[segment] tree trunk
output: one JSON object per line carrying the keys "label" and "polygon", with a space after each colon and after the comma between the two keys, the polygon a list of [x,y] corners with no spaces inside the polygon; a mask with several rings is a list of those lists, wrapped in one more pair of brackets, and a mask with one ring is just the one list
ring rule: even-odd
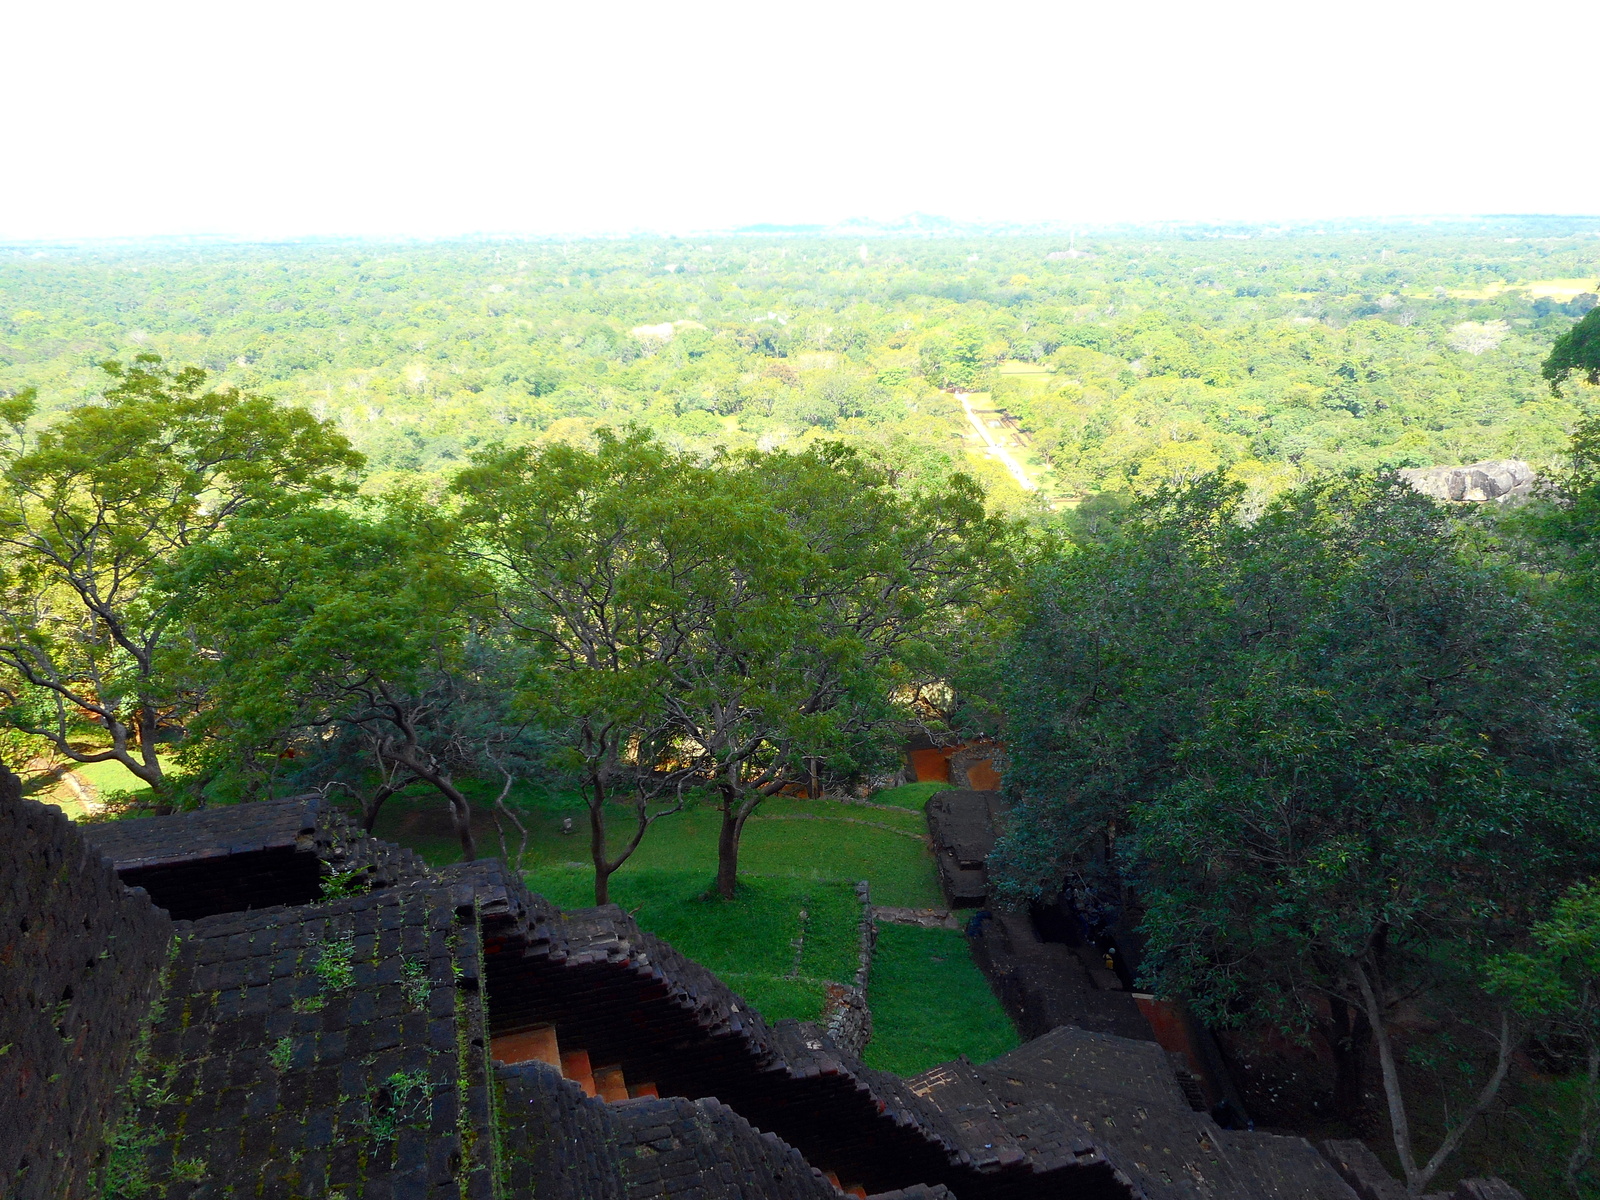
{"label": "tree trunk", "polygon": [[451,807],[452,820],[461,843],[464,861],[470,862],[476,859],[475,840],[471,830],[471,815],[469,802],[446,777],[436,785],[444,793]]}
{"label": "tree trunk", "polygon": [[1370,980],[1362,964],[1355,964],[1356,980],[1377,1048],[1395,1148],[1402,1167],[1408,1196],[1420,1198],[1443,1164],[1455,1151],[1475,1121],[1488,1110],[1505,1079],[1518,1039],[1513,1037],[1509,1011],[1501,1011],[1498,1055],[1494,1070],[1473,1104],[1448,1127],[1432,1157],[1422,1166],[1417,1165],[1396,1054],[1384,1022],[1386,997],[1382,994],[1382,978],[1375,972]]}
{"label": "tree trunk", "polygon": [[372,834],[382,806],[395,792],[402,790],[405,785],[396,786],[384,785],[377,789],[370,801],[363,801],[363,827],[368,836]]}
{"label": "tree trunk", "polygon": [[725,796],[723,805],[718,847],[718,868],[716,886],[717,893],[723,900],[732,900],[736,896],[739,845],[743,822],[737,803]]}
{"label": "tree trunk", "polygon": [[1341,1120],[1359,1126],[1365,1114],[1365,1085],[1372,1038],[1370,1023],[1364,1011],[1338,998],[1330,998],[1330,1020],[1324,1030],[1324,1036],[1333,1057],[1336,1070],[1333,1099],[1335,1115]]}
{"label": "tree trunk", "polygon": [[155,815],[170,815],[173,811],[173,806],[166,790],[164,776],[157,753],[158,716],[148,705],[140,705],[136,720],[136,731],[143,770],[133,769],[132,764],[128,764],[133,773],[150,787],[156,799]]}
{"label": "tree trunk", "polygon": [[605,819],[603,813],[603,792],[596,788],[594,802],[589,805],[591,847],[591,857],[595,872],[594,891],[596,905],[609,904],[609,880],[614,870],[607,857]]}
{"label": "tree trunk", "polygon": [[404,745],[390,752],[390,757],[419,779],[431,785],[444,796],[450,807],[453,826],[462,845],[463,861],[476,861],[475,841],[471,829],[471,812],[470,803],[454,784],[448,771],[439,769],[435,760],[430,756],[425,757],[412,746]]}

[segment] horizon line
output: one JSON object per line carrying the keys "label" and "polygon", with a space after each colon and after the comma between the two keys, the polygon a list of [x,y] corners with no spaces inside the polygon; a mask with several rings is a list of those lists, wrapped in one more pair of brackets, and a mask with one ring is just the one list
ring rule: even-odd
{"label": "horizon line", "polygon": [[[1352,226],[1417,227],[1479,223],[1547,222],[1600,223],[1600,213],[1484,213],[1465,212],[1269,218],[1191,217],[1070,221],[967,220],[920,212],[884,219],[853,217],[831,222],[759,221],[731,225],[692,227],[650,227],[581,231],[476,229],[457,232],[322,232],[288,233],[204,232],[0,237],[0,251],[48,248],[190,244],[229,245],[275,245],[353,243],[557,242],[755,238],[851,237],[936,239],[978,236],[1005,237],[1094,236],[1218,229],[1305,234],[1327,226],[1349,233]],[[1600,231],[1574,230],[1571,236]]]}

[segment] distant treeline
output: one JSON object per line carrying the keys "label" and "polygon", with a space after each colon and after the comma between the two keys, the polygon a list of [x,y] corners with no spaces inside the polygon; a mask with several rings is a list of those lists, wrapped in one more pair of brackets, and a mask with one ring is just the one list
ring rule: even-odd
{"label": "distant treeline", "polygon": [[[1593,237],[1464,237],[1397,229],[1381,233],[1242,239],[1080,239],[1000,238],[879,239],[759,238],[394,246],[349,245],[17,252],[0,262],[0,387],[38,386],[43,411],[80,403],[98,389],[96,362],[148,350],[328,416],[371,461],[376,487],[397,474],[447,474],[485,444],[581,438],[599,424],[643,423],[676,448],[769,447],[824,437],[868,446],[919,476],[972,468],[1001,496],[1011,487],[997,467],[969,460],[946,388],[997,389],[1055,468],[1054,491],[1142,490],[1217,467],[1279,484],[1312,470],[1453,463],[1506,454],[1553,462],[1583,404],[1550,397],[1535,370],[1551,342],[1591,305],[1600,267]],[[999,377],[994,367],[1005,360],[1046,364],[1052,373]],[[1556,280],[1565,287],[1504,286]]]}

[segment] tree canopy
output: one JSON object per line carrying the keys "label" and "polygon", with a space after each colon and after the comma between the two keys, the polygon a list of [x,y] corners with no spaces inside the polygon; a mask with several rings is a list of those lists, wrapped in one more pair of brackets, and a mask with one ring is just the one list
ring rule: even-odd
{"label": "tree canopy", "polygon": [[1592,386],[1600,385],[1600,308],[1590,310],[1574,327],[1558,337],[1542,367],[1542,374],[1549,382],[1554,393],[1559,395],[1564,384],[1576,373]]}
{"label": "tree canopy", "polygon": [[[470,548],[497,580],[499,610],[535,651],[524,694],[531,710],[567,729],[570,755],[588,802],[598,897],[656,819],[679,809],[686,786],[711,787],[723,811],[718,890],[733,894],[742,827],[764,797],[787,785],[861,773],[907,708],[896,694],[935,674],[951,656],[939,646],[1007,577],[1016,553],[1016,526],[986,512],[980,492],[962,476],[929,490],[896,488],[887,472],[841,446],[698,461],[635,429],[621,436],[601,431],[593,451],[564,446],[487,452],[454,481]],[[631,805],[634,831],[618,852],[608,848],[604,811],[609,800]]]}
{"label": "tree canopy", "polygon": [[[169,369],[156,357],[142,354],[131,366],[104,364],[112,380],[102,402],[75,408],[36,433],[28,425],[37,398],[25,392],[5,402],[11,434],[0,455],[0,661],[11,676],[8,723],[48,740],[58,754],[78,762],[115,761],[159,791],[165,775],[157,751],[178,736],[203,701],[176,684],[166,657],[180,652],[169,615],[151,590],[154,575],[178,554],[207,543],[234,520],[286,511],[349,489],[349,475],[362,461],[341,434],[303,410],[229,388],[211,389],[199,368]],[[75,744],[72,727],[82,718],[102,727],[110,745],[86,750]]]}
{"label": "tree canopy", "polygon": [[[1341,1067],[1343,1103],[1357,1106],[1367,1051],[1378,1050],[1398,1152],[1412,1186],[1423,1187],[1465,1132],[1458,1125],[1425,1163],[1415,1156],[1393,1059],[1392,1026],[1400,999],[1435,992],[1483,999],[1477,965],[1588,858],[1584,830],[1594,817],[1591,739],[1570,712],[1567,675],[1554,633],[1515,572],[1478,552],[1458,520],[1391,477],[1321,480],[1285,494],[1256,516],[1240,509],[1242,490],[1215,477],[1140,504],[1109,543],[1072,552],[1038,571],[1008,665],[1012,774],[1022,796],[997,858],[1014,896],[1034,895],[1086,870],[1133,886],[1120,900],[1139,914],[1146,947],[1140,978],[1163,994],[1189,996],[1215,1021],[1263,1020],[1321,1034]],[[1497,1043],[1489,1083],[1497,1085],[1517,1044],[1509,1023]]]}

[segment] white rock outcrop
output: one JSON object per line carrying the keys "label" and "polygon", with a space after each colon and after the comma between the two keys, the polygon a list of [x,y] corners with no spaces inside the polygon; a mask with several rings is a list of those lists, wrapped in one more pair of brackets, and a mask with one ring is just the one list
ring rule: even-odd
{"label": "white rock outcrop", "polygon": [[1454,467],[1409,468],[1398,471],[1398,476],[1419,493],[1441,500],[1456,502],[1504,501],[1530,494],[1538,477],[1529,464],[1522,460],[1506,459],[1485,461]]}

